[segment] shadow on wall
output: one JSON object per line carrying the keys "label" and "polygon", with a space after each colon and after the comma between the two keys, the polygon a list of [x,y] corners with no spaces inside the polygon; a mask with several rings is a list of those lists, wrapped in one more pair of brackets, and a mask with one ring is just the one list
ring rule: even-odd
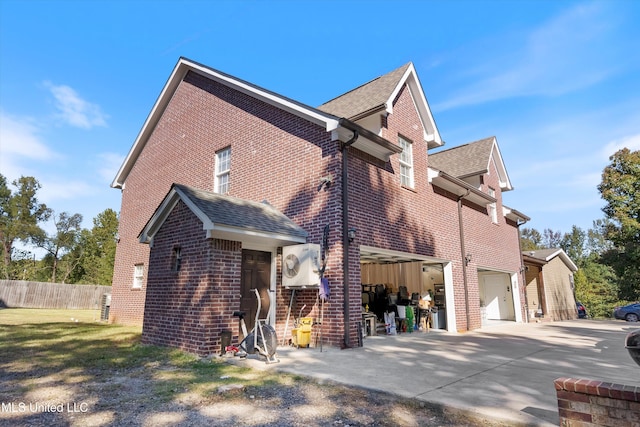
{"label": "shadow on wall", "polygon": [[[384,162],[353,148],[348,148],[349,162],[349,200],[350,210],[362,212],[357,218],[350,214],[349,227],[360,230],[350,251],[351,261],[350,280],[352,290],[354,283],[361,284],[360,269],[353,270],[354,262],[359,263],[359,246],[365,245],[430,256],[435,255],[435,241],[431,231],[418,221],[399,193],[400,180],[389,161]],[[324,168],[312,186],[303,182],[282,210],[285,215],[304,227],[308,234],[308,243],[321,243],[325,225],[330,224],[328,243],[329,270],[327,276],[331,287],[329,303],[341,313],[343,302],[342,281],[342,264],[332,264],[335,259],[334,255],[342,252],[341,210],[335,207],[341,207],[342,188],[341,157],[337,155],[327,158]],[[298,313],[305,317],[316,317],[320,315],[316,300],[317,291],[297,291],[290,313]],[[332,334],[335,341],[340,340],[343,333],[342,315],[323,318],[325,332]],[[288,307],[291,302],[291,292],[282,292],[280,285],[277,294],[277,307]],[[360,305],[361,295],[359,288],[350,298],[352,305],[355,299]],[[304,218],[304,214],[310,211],[315,213],[311,218]],[[397,186],[388,184],[397,178]],[[329,182],[323,181],[324,177],[333,177]],[[323,147],[323,153],[331,151]]]}

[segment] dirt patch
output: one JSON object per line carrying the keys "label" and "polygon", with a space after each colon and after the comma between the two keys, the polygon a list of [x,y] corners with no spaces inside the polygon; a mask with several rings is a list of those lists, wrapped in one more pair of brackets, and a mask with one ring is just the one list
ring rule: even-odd
{"label": "dirt patch", "polygon": [[379,392],[328,383],[319,383],[309,378],[237,366],[221,358],[203,360],[174,349],[140,345],[140,328],[93,323],[90,318],[75,323],[65,311],[57,313],[47,311],[3,309],[0,335],[0,426],[238,426],[395,426],[462,425],[503,425],[490,421],[468,417],[463,413],[449,411],[443,408]]}
{"label": "dirt patch", "polygon": [[247,371],[237,376],[229,375],[212,379],[211,384],[190,382],[191,370],[155,363],[153,367],[134,367],[113,372],[54,373],[36,369],[29,372],[16,372],[1,382],[0,391],[3,406],[0,415],[0,425],[58,426],[212,426],[415,426],[438,425],[487,425],[486,421],[474,419],[422,403],[415,403],[386,394],[338,385],[319,384],[310,379],[283,376],[281,382],[258,385],[247,384]]}

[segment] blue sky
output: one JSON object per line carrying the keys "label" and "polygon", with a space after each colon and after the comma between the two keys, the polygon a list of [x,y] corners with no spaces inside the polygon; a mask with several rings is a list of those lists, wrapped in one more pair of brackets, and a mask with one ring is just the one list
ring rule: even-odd
{"label": "blue sky", "polygon": [[529,227],[567,232],[573,224],[587,230],[595,219],[602,218],[602,201],[596,188],[608,159],[619,147],[640,150],[640,2],[630,0],[590,1],[304,1],[243,1],[231,2],[183,1],[66,1],[0,0],[0,172],[11,181],[22,175],[35,176],[42,185],[40,199],[57,212],[82,213],[87,228],[98,213],[109,207],[119,212],[120,192],[109,186],[180,55],[313,106],[317,105],[410,61],[414,63],[446,148],[496,135],[514,190],[504,195],[504,203],[532,217]]}

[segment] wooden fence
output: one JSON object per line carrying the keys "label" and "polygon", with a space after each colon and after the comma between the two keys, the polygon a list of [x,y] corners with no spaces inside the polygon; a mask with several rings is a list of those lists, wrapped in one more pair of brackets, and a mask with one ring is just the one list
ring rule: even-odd
{"label": "wooden fence", "polygon": [[63,284],[39,282],[0,280],[0,307],[68,309],[101,309],[103,295],[111,293],[111,286]]}

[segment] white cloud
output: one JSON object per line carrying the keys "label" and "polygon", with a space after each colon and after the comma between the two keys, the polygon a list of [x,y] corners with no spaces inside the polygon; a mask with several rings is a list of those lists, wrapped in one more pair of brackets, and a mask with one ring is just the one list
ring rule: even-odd
{"label": "white cloud", "polygon": [[54,202],[60,200],[78,199],[82,197],[93,195],[95,190],[92,186],[85,182],[79,181],[52,181],[44,179],[41,183],[42,187],[39,193],[39,198],[49,206],[54,206]]}
{"label": "white cloud", "polygon": [[0,112],[0,138],[2,151],[3,155],[8,154],[35,159],[45,159],[50,158],[53,154],[45,144],[40,139],[38,135],[39,130],[35,124],[35,120],[24,117],[20,118],[7,115],[3,112]]}
{"label": "white cloud", "polygon": [[124,161],[125,156],[115,153],[102,153],[98,155],[100,162],[101,166],[98,170],[99,175],[104,179],[111,183],[115,177],[120,167]]}
{"label": "white cloud", "polygon": [[601,153],[604,158],[608,161],[610,156],[611,156],[621,149],[623,148],[627,148],[631,151],[636,151],[640,150],[640,134],[637,134],[629,136],[616,140],[612,141],[605,145]]}
{"label": "white cloud", "polygon": [[36,125],[33,119],[26,117],[18,117],[12,116],[0,111],[0,171],[6,177],[9,182],[22,176],[31,174],[21,164],[23,160],[51,160],[60,157],[57,153],[53,152],[41,139],[39,134],[40,130]]}
{"label": "white cloud", "polygon": [[474,50],[483,54],[479,57],[471,51],[461,56],[476,58],[479,63],[464,66],[467,70],[472,69],[475,75],[471,76],[474,82],[460,87],[449,100],[434,106],[434,110],[443,110],[468,105],[472,105],[507,98],[532,95],[555,96],[590,86],[607,78],[615,72],[616,62],[602,55],[616,56],[616,47],[607,46],[607,32],[613,25],[603,18],[601,7],[596,4],[578,6],[558,16],[531,32],[517,49],[512,45],[504,46],[504,52],[492,43],[492,49],[479,49],[475,45]]}
{"label": "white cloud", "polygon": [[85,129],[89,129],[95,126],[107,126],[106,121],[108,116],[102,112],[100,106],[89,102],[81,98],[77,92],[71,87],[64,85],[55,85],[49,82],[45,82],[45,86],[49,89],[56,100],[55,106],[60,112],[59,117],[72,126]]}

